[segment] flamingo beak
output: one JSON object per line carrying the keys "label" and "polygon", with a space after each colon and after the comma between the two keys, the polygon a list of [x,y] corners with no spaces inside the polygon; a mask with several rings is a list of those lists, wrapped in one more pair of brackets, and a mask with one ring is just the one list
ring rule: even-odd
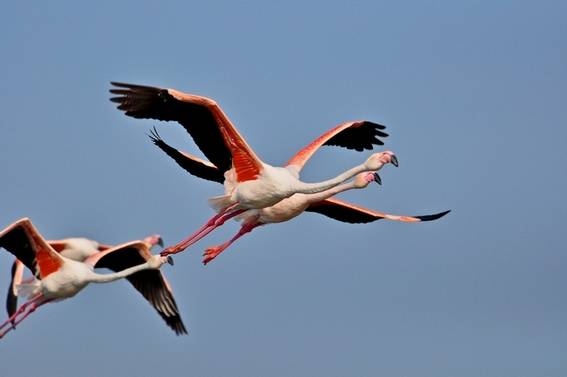
{"label": "flamingo beak", "polygon": [[399,162],[396,156],[394,155],[392,155],[391,160],[392,165],[396,166],[394,167],[399,167]]}
{"label": "flamingo beak", "polygon": [[156,243],[162,248],[164,247],[164,243],[163,240],[161,236],[158,236]]}
{"label": "flamingo beak", "polygon": [[374,175],[374,180],[378,185],[382,185],[382,181],[381,178],[377,172],[375,172]]}
{"label": "flamingo beak", "polygon": [[174,261],[172,257],[170,256],[168,256],[167,259],[167,263],[173,266],[174,265]]}

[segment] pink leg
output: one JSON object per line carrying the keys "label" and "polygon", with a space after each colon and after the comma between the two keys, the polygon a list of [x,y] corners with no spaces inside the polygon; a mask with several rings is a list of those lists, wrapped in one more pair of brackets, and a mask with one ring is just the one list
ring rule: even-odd
{"label": "pink leg", "polygon": [[[0,339],[7,333],[12,330],[20,323],[38,308],[43,305],[49,302],[53,301],[53,299],[46,299],[41,295],[39,295],[24,304],[17,310],[15,314],[10,317],[7,321],[0,325],[0,329],[4,328],[8,324],[12,323],[12,326],[0,332]],[[25,313],[22,317],[17,319],[17,316],[25,312]],[[29,310],[24,310],[29,307]]]}
{"label": "pink leg", "polygon": [[25,311],[27,307],[31,305],[36,300],[43,296],[39,295],[28,301],[22,305],[3,323],[0,326],[0,330],[10,324],[15,325],[15,321],[18,315],[19,315]]}
{"label": "pink leg", "polygon": [[184,250],[204,237],[216,228],[224,224],[228,220],[246,211],[246,209],[231,210],[238,204],[235,204],[223,210],[213,217],[202,227],[190,236],[179,243],[163,250],[160,254],[162,256],[166,256],[178,253]]}
{"label": "pink leg", "polygon": [[251,231],[255,228],[264,224],[262,223],[256,222],[254,223],[248,223],[244,224],[236,234],[231,239],[220,245],[215,246],[207,248],[203,255],[204,256],[203,260],[203,264],[207,265],[210,262],[232,244],[232,243],[245,234]]}

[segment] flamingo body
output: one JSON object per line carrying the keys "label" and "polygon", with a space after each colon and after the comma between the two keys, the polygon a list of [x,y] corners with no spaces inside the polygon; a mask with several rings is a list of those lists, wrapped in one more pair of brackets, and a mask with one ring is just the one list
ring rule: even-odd
{"label": "flamingo body", "polygon": [[259,210],[258,222],[265,224],[272,223],[276,223],[288,221],[296,217],[302,213],[314,203],[317,203],[325,198],[330,197],[344,191],[355,189],[362,189],[367,187],[369,183],[375,180],[375,173],[360,173],[350,182],[339,185],[320,193],[314,194],[307,194],[297,193],[269,207],[263,208]]}
{"label": "flamingo body", "polygon": [[[208,248],[205,252],[203,261],[206,265],[237,239],[257,227],[266,224],[288,221],[306,211],[319,213],[337,220],[352,223],[365,223],[383,219],[405,222],[418,222],[435,220],[446,215],[449,211],[428,215],[404,216],[375,211],[331,197],[345,190],[364,188],[375,176],[371,174],[360,173],[351,181],[319,193],[311,194],[296,193],[268,207],[247,210],[237,215],[236,219],[242,221],[242,227],[235,236],[223,244]],[[321,146],[328,145],[348,146],[349,149],[360,150],[371,148],[374,143],[378,144],[375,135],[369,127],[372,123],[364,121],[342,123],[317,138],[298,152],[290,159],[285,167],[293,176],[299,176],[304,165]],[[233,188],[236,179],[234,169],[229,169],[222,174],[221,170],[209,162],[200,159],[172,147],[165,142],[154,129],[150,137],[154,144],[158,147],[189,173],[201,178],[225,184],[225,192],[230,193]],[[359,131],[358,137],[347,138],[343,134],[354,129]]]}
{"label": "flamingo body", "polygon": [[356,128],[379,130],[371,135],[375,139],[360,147],[364,149],[378,142],[376,135],[387,136],[382,130],[383,126],[368,122],[349,122],[326,134],[321,140],[317,140],[302,151],[302,155],[289,164],[290,168],[274,167],[261,161],[215,101],[205,97],[184,93],[176,90],[113,82],[114,88],[109,91],[116,96],[110,100],[119,104],[118,109],[135,118],[149,118],[169,121],[175,120],[185,127],[206,156],[217,167],[226,172],[232,170],[232,181],[225,183],[225,194],[209,199],[211,206],[218,210],[218,214],[214,216],[196,232],[176,245],[163,251],[162,255],[174,254],[183,250],[206,235],[229,219],[240,214],[245,210],[268,207],[296,193],[308,194],[322,192],[340,184],[361,172],[377,170],[390,161],[398,162],[392,152],[371,155],[365,162],[326,181],[314,183],[306,183],[298,180],[298,172],[303,162],[313,151],[326,142],[333,144],[350,147],[338,134],[345,129],[349,129],[356,134]]}
{"label": "flamingo body", "polygon": [[48,275],[40,280],[34,279],[32,283],[23,283],[16,287],[17,294],[22,295],[17,291],[22,291],[22,294],[30,298],[38,294],[42,294],[45,299],[61,300],[66,298],[70,298],[74,296],[90,283],[95,281],[96,275],[91,267],[83,263],[66,258],[56,273],[52,273]]}
{"label": "flamingo body", "polygon": [[234,178],[233,170],[224,177],[230,176],[224,181],[225,189],[225,195],[211,198],[209,202],[213,208],[219,210],[237,202],[239,208],[252,209],[267,207],[275,204],[284,198],[288,198],[295,193],[294,189],[300,182],[295,175],[288,169],[284,167],[275,167],[265,164],[257,180],[249,181],[245,181],[238,183]]}
{"label": "flamingo body", "polygon": [[[13,282],[7,298],[7,307],[10,318],[0,326],[0,337],[10,330],[5,328],[11,323],[13,328],[38,307],[46,303],[57,301],[74,296],[90,283],[105,283],[126,277],[150,302],[170,327],[179,335],[187,332],[180,318],[170,288],[159,271],[160,266],[169,260],[158,255],[151,255],[149,248],[155,240],[155,236],[149,237],[149,241],[132,241],[112,248],[100,245],[95,241],[77,238],[60,241],[53,241],[54,245],[60,249],[62,254],[58,253],[40,234],[28,218],[22,218],[0,232],[0,247],[4,248],[14,255],[18,260],[11,269]],[[15,295],[26,296],[29,300],[15,311]],[[24,264],[34,275],[34,279],[22,280],[22,268]],[[95,272],[94,268],[111,268],[115,273],[102,275]],[[64,253],[84,260],[78,261],[63,256]]]}
{"label": "flamingo body", "polygon": [[73,237],[58,241],[47,241],[53,249],[59,252],[62,256],[75,261],[84,261],[89,257],[96,254],[102,250],[99,249],[100,245],[97,241],[80,237]]}

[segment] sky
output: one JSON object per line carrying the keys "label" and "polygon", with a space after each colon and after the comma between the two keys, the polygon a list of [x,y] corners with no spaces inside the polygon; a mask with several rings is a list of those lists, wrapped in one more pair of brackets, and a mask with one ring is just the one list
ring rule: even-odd
{"label": "sky", "polygon": [[[289,222],[258,228],[205,267],[200,263],[203,249],[230,238],[238,229],[236,221],[227,224],[175,258],[175,266],[165,265],[162,270],[171,283],[189,335],[177,337],[126,281],[90,286],[71,299],[40,308],[0,342],[1,375],[86,376],[418,376],[565,376],[567,372],[567,263],[563,222],[567,215],[567,147],[567,42],[566,3],[558,1],[437,1],[269,2],[251,1],[74,2],[6,1],[0,14],[1,166],[0,229],[27,215],[48,240],[81,235],[113,245],[159,232],[168,245],[180,241],[213,214],[205,199],[222,193],[222,186],[188,175],[151,143],[147,135],[153,125],[169,144],[194,154],[200,153],[188,134],[177,124],[126,118],[109,100],[110,80],[166,87],[215,98],[262,160],[278,166],[311,140],[342,121],[365,119],[386,125],[389,136],[384,147],[397,153],[401,167],[386,166],[381,172],[383,185],[341,194],[341,198],[384,212],[417,215],[452,209],[449,215],[433,223],[409,224],[381,221],[364,225],[344,224],[311,212]],[[370,153],[323,147],[305,167],[301,178],[309,183],[323,180],[363,161]],[[12,255],[0,252],[0,293],[7,290]]]}

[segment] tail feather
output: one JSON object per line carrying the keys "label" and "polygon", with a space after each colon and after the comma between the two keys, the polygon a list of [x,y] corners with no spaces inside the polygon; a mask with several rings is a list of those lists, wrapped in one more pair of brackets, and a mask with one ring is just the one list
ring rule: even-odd
{"label": "tail feather", "polygon": [[233,204],[231,201],[231,195],[219,195],[221,196],[217,196],[209,198],[208,201],[209,206],[218,212],[219,211]]}
{"label": "tail feather", "polygon": [[33,280],[32,282],[28,283],[24,283],[16,284],[14,288],[15,288],[14,291],[17,296],[21,297],[25,297],[28,299],[30,299],[35,296],[39,293],[41,292],[41,288],[40,281],[38,280]]}

